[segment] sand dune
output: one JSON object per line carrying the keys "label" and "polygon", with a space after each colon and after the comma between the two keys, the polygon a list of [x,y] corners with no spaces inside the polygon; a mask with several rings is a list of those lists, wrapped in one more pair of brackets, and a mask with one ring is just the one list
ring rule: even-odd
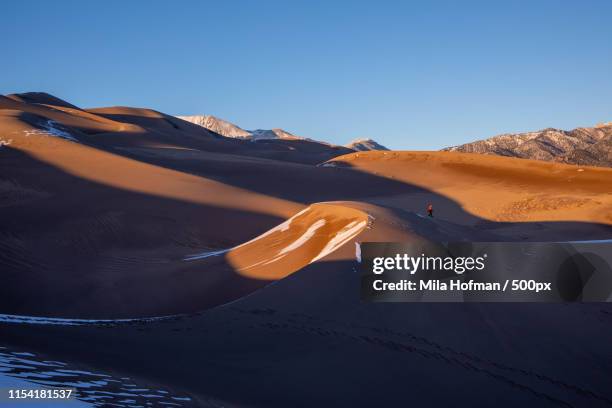
{"label": "sand dune", "polygon": [[[610,306],[598,305],[363,304],[359,301],[358,242],[435,240],[528,241],[602,239],[612,237],[612,170],[489,156],[441,152],[362,152],[336,157],[338,151],[303,141],[279,140],[252,142],[230,140],[155,110],[117,107],[84,110],[50,95],[0,96],[0,285],[0,314],[112,320],[104,322],[81,321],[76,326],[27,324],[35,319],[1,317],[0,336],[4,345],[38,353],[43,360],[64,360],[80,370],[105,371],[120,379],[127,376],[153,388],[161,383],[191,397],[191,407],[222,400],[224,406],[326,406],[396,406],[399,401],[419,405],[446,406],[461,401],[474,406],[610,406],[610,373],[600,362],[610,361]],[[434,219],[424,216],[426,204],[434,203]],[[115,321],[119,319],[168,316],[173,318]]]}
{"label": "sand dune", "polygon": [[[610,170],[496,157],[443,152],[370,152],[339,156],[318,167],[267,158],[259,144],[225,139],[194,125],[153,110],[120,107],[83,110],[46,96],[37,102],[3,99],[11,108],[0,109],[1,137],[10,144],[0,147],[3,168],[0,186],[2,264],[12,272],[1,301],[4,312],[75,317],[133,317],[196,311],[231,301],[315,263],[354,259],[354,240],[461,239],[520,240],[608,238],[611,208]],[[428,201],[434,203],[435,220],[420,218]],[[32,291],[23,282],[34,279],[42,283]],[[214,254],[187,262],[182,260],[199,253]],[[66,286],[50,283],[59,276],[66,280]]]}

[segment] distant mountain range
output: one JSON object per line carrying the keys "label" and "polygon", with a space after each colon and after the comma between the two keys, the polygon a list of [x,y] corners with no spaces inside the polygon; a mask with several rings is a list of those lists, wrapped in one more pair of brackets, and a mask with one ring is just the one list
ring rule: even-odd
{"label": "distant mountain range", "polygon": [[[189,116],[177,116],[177,118],[196,124],[223,136],[239,139],[254,140],[268,140],[272,139],[295,140],[301,140],[330,145],[329,143],[295,135],[280,128],[266,129],[246,130],[232,123],[220,118],[210,115],[193,115]],[[344,146],[345,147],[356,151],[377,150],[390,150],[371,139],[357,139]]]}
{"label": "distant mountain range", "polygon": [[552,128],[532,132],[503,134],[486,139],[444,149],[442,150],[472,153],[491,154],[496,155],[558,162],[581,165],[612,167],[612,122],[597,124],[593,127],[578,128],[569,131]]}
{"label": "distant mountain range", "polygon": [[269,130],[260,129],[249,131],[242,128],[232,123],[217,117],[210,115],[194,115],[192,116],[177,116],[177,118],[196,124],[223,136],[240,139],[258,140],[267,139],[305,140],[308,139],[297,136],[278,128]]}

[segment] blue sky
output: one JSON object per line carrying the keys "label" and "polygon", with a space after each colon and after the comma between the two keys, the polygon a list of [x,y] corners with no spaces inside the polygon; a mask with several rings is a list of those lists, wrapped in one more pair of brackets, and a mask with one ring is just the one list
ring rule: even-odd
{"label": "blue sky", "polygon": [[0,20],[1,55],[0,66],[0,93],[46,91],[83,107],[119,105],[148,107],[172,114],[214,114],[248,129],[280,127],[300,135],[343,144],[356,137],[371,137],[394,149],[436,149],[502,133],[551,127],[570,128],[612,120],[612,1],[436,1],[426,2],[346,1],[223,1],[109,1],[94,3],[71,1],[14,1],[3,4]]}

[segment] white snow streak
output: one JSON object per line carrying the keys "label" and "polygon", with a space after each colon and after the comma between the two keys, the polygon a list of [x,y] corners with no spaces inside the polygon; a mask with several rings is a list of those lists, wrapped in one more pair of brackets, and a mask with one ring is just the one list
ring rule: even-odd
{"label": "white snow streak", "polygon": [[316,261],[324,257],[333,252],[338,248],[354,237],[362,230],[366,227],[367,221],[364,220],[358,223],[357,221],[353,221],[340,230],[327,244],[322,250],[311,262],[311,263]]}
{"label": "white snow streak", "polygon": [[189,256],[183,259],[185,261],[189,261],[207,258],[209,257],[221,255],[229,251],[231,249],[222,249],[224,250],[210,251],[209,251]]}
{"label": "white snow streak", "polygon": [[34,135],[53,136],[58,137],[75,142],[78,142],[78,140],[68,132],[59,128],[57,123],[52,120],[48,120],[42,125],[43,129],[27,130],[24,131],[25,135],[28,136]]}
{"label": "white snow streak", "polygon": [[243,269],[248,269],[263,263],[263,266],[277,261],[284,257],[287,253],[292,251],[298,248],[304,244],[312,238],[318,229],[325,225],[326,221],[323,219],[317,221],[313,224],[296,240],[286,247],[281,250],[276,256],[269,260],[264,262],[259,262],[253,265],[251,265]]}
{"label": "white snow streak", "polygon": [[291,244],[279,252],[279,255],[281,255],[298,248],[312,238],[312,237],[318,229],[325,225],[326,221],[323,219],[317,221],[308,228],[306,232],[295,241]]}
{"label": "white snow streak", "polygon": [[93,324],[114,324],[137,323],[149,322],[176,318],[178,315],[174,315],[145,318],[121,319],[81,319],[59,318],[47,317],[27,316],[4,314],[0,314],[0,322],[5,323],[35,324],[56,325],[75,326]]}

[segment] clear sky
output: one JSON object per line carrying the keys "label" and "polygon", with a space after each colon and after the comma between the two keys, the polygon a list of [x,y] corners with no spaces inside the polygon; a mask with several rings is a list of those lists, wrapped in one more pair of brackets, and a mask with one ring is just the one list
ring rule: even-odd
{"label": "clear sky", "polygon": [[356,137],[371,137],[393,149],[436,149],[506,132],[535,130],[547,127],[572,128],[612,120],[612,1],[395,1],[229,1],[44,1],[4,1],[0,15],[0,93],[45,91],[83,107],[122,105],[153,108],[170,114],[214,114],[247,129],[280,127],[296,134],[343,144]]}

